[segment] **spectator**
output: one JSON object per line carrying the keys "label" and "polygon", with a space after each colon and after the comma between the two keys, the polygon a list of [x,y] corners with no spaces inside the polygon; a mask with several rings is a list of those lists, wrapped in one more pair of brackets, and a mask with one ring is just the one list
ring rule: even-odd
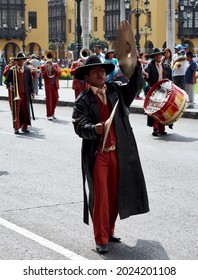
{"label": "spectator", "polygon": [[100,45],[95,45],[94,48],[94,54],[98,56],[100,59],[102,63],[103,63],[105,59],[105,55],[101,52],[101,48]]}
{"label": "spectator", "polygon": [[164,57],[162,58],[162,62],[165,64],[171,65],[172,59],[172,52],[170,48],[165,48],[164,52],[165,51]]}
{"label": "spectator", "polygon": [[188,67],[185,74],[186,90],[187,93],[189,98],[189,104],[187,108],[192,109],[190,108],[194,108],[194,91],[196,80],[196,71],[197,67],[196,63],[193,59],[193,53],[189,51],[189,52],[186,53],[186,58],[188,62],[189,62]]}
{"label": "spectator", "polygon": [[178,51],[177,57],[173,63],[173,83],[179,87],[184,90],[186,90],[185,75],[186,69],[187,71],[188,63],[186,59],[185,52],[182,48],[180,51]]}
{"label": "spectator", "polygon": [[0,84],[2,87],[3,83],[3,74],[5,66],[6,65],[5,60],[3,56],[4,55],[1,55],[0,62]]}
{"label": "spectator", "polygon": [[115,52],[114,50],[110,50],[106,52],[105,57],[104,63],[111,63],[115,65],[115,68],[107,77],[106,83],[107,81],[108,83],[114,81],[116,78],[117,73],[116,68],[117,65],[118,67],[118,61],[115,57]]}

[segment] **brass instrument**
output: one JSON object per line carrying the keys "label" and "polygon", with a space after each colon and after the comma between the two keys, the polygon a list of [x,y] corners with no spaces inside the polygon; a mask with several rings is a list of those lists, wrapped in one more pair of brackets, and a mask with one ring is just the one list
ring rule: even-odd
{"label": "brass instrument", "polygon": [[16,67],[13,67],[13,82],[15,94],[14,95],[14,100],[17,101],[15,100],[20,100],[21,99],[19,95],[18,84],[17,74],[17,70]]}
{"label": "brass instrument", "polygon": [[186,57],[183,55],[179,56],[178,57],[174,62],[173,65],[173,69],[176,70],[181,67],[184,62],[185,60],[186,62]]}
{"label": "brass instrument", "polygon": [[17,118],[16,111],[17,113],[16,108],[16,101],[17,101],[21,99],[19,95],[18,85],[17,72],[16,66],[14,66],[11,68],[13,72],[13,78],[12,87],[10,88],[11,94],[11,100],[12,112],[13,126],[14,128],[14,123],[16,122]]}
{"label": "brass instrument", "polygon": [[55,76],[53,68],[53,66],[52,62],[55,57],[55,55],[53,51],[49,50],[50,51],[46,51],[45,56],[46,62],[44,66],[45,68],[45,72],[46,70],[47,75],[49,78],[53,78]]}
{"label": "brass instrument", "polygon": [[137,61],[136,45],[134,36],[130,23],[126,20],[124,20],[119,24],[118,29],[118,33],[116,43],[116,52],[117,58],[119,62],[119,66],[121,70],[121,71],[124,75],[129,77],[133,74]]}
{"label": "brass instrument", "polygon": [[82,60],[87,60],[91,54],[91,51],[87,48],[82,48],[80,51],[80,56]]}

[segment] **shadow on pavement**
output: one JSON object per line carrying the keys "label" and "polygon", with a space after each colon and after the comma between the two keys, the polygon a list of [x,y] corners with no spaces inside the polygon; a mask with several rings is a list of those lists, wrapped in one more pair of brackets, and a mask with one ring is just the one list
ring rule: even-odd
{"label": "shadow on pavement", "polygon": [[169,258],[165,250],[161,245],[159,242],[155,241],[147,240],[143,240],[139,239],[136,244],[136,246],[131,247],[123,243],[113,243],[109,244],[109,248],[110,250],[107,254],[103,255],[101,255],[103,259],[110,260],[169,260]]}
{"label": "shadow on pavement", "polygon": [[169,134],[162,136],[156,137],[155,140],[159,140],[160,142],[160,140],[172,142],[193,142],[198,141],[198,138],[188,137],[174,133],[170,134]]}
{"label": "shadow on pavement", "polygon": [[18,137],[27,139],[28,137],[31,140],[37,139],[38,140],[42,140],[46,138],[45,135],[40,132],[42,130],[34,127],[30,127],[29,130],[31,132],[27,133],[21,133],[21,132],[16,136]]}
{"label": "shadow on pavement", "polygon": [[10,174],[6,171],[0,171],[0,176],[6,175]]}

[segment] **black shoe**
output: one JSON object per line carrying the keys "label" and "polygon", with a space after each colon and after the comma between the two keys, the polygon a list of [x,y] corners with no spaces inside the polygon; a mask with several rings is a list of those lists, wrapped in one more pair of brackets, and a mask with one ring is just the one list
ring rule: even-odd
{"label": "black shoe", "polygon": [[117,237],[113,235],[111,236],[109,236],[109,242],[121,242],[121,238],[119,237]]}
{"label": "black shoe", "polygon": [[14,134],[19,134],[19,130],[17,129],[15,129],[14,132]]}
{"label": "black shoe", "polygon": [[159,134],[162,135],[166,135],[168,133],[164,131],[160,132],[159,130]]}
{"label": "black shoe", "polygon": [[152,135],[155,136],[159,136],[158,132],[157,131],[153,131]]}
{"label": "black shoe", "polygon": [[98,244],[96,247],[97,252],[100,254],[106,254],[109,250],[109,248],[107,244]]}

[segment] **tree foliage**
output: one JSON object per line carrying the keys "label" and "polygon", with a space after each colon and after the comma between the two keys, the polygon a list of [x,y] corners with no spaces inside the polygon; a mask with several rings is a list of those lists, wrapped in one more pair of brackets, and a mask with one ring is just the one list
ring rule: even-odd
{"label": "tree foliage", "polygon": [[[103,41],[98,38],[94,37],[93,38],[90,34],[89,44],[89,48],[93,53],[94,49],[95,44],[96,45],[100,45],[102,50],[108,49],[108,45],[106,41]],[[67,46],[67,50],[70,51],[75,51],[75,40],[71,41]]]}

